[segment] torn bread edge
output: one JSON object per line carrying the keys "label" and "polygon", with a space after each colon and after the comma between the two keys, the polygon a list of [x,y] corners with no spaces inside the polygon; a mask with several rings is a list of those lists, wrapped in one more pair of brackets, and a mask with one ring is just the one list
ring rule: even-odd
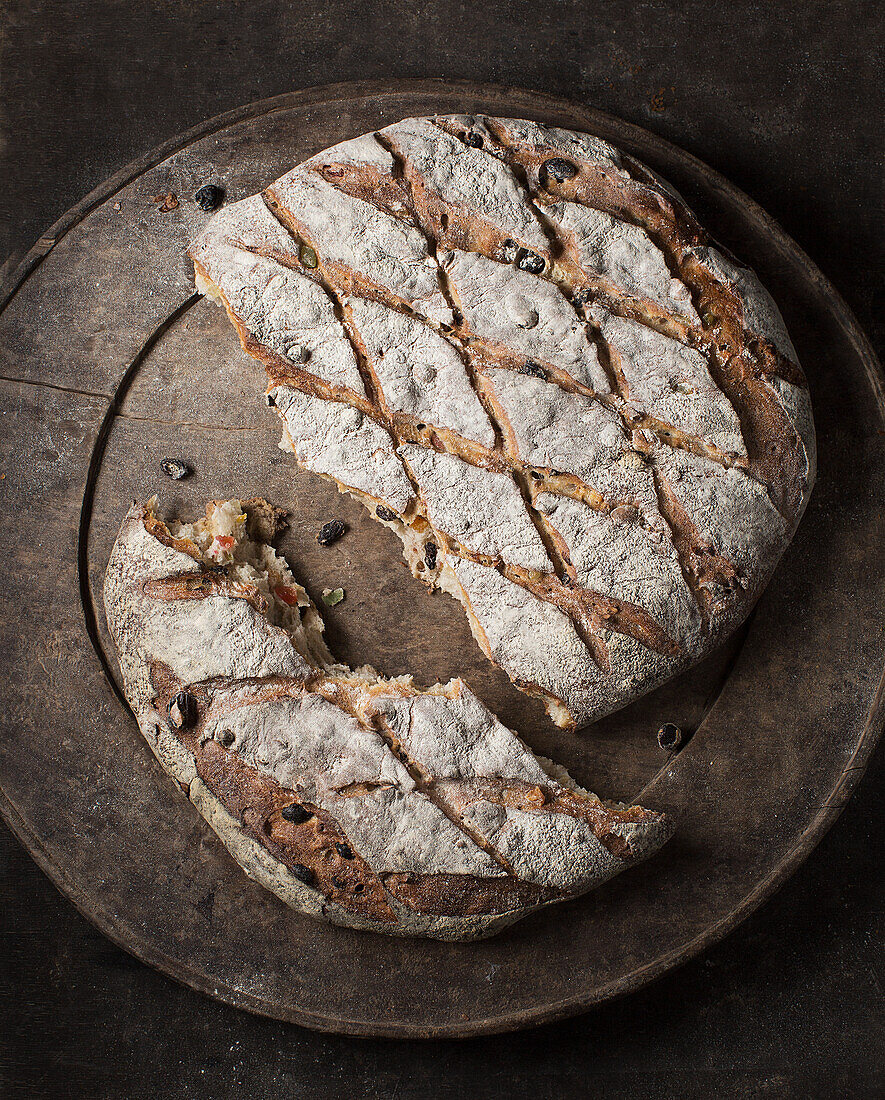
{"label": "torn bread edge", "polygon": [[[126,692],[144,736],[165,769],[175,779],[247,874],[296,910],[338,925],[393,934],[466,941],[489,936],[545,905],[580,895],[659,849],[672,835],[673,823],[661,813],[602,801],[577,786],[564,768],[533,754],[516,735],[499,724],[459,679],[420,691],[409,676],[385,680],[369,665],[355,671],[335,662],[324,643],[322,618],[284,560],[268,543],[279,524],[279,512],[262,501],[216,501],[207,505],[207,519],[195,523],[165,522],[156,515],[156,499],[133,507],[123,524],[109,564],[104,594],[109,624],[120,654]],[[481,903],[470,904],[470,876],[460,883],[457,900],[445,899],[440,912],[422,911],[388,894],[386,899],[394,919],[380,921],[329,898],[305,882],[244,828],[243,817],[235,815],[197,773],[193,756],[185,749],[170,720],[169,701],[162,707],[145,671],[151,645],[137,635],[142,624],[131,619],[132,606],[126,588],[135,579],[143,599],[151,570],[132,562],[140,553],[149,561],[152,542],[192,558],[199,574],[227,587],[204,598],[245,601],[253,618],[287,641],[294,652],[293,664],[302,670],[286,682],[304,692],[316,692],[368,725],[383,710],[384,700],[425,698],[468,699],[495,725],[496,735],[510,738],[516,752],[526,754],[550,781],[529,791],[511,782],[507,797],[534,811],[533,797],[568,801],[591,816],[606,817],[609,834],[621,845],[619,858],[606,856],[605,868],[577,889],[541,892],[504,911],[481,912]],[[220,681],[216,671],[193,690],[211,692]],[[229,669],[226,683],[237,680],[237,669]],[[461,903],[467,912],[452,912]],[[178,680],[176,690],[189,686]],[[462,739],[471,731],[458,730]],[[435,778],[445,787],[445,776]]]}

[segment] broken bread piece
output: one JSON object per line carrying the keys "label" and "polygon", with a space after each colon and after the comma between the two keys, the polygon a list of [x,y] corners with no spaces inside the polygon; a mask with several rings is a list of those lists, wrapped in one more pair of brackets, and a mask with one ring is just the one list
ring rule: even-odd
{"label": "broken bread piece", "polygon": [[528,120],[450,115],[404,120],[321,151],[255,195],[220,209],[190,246],[197,288],[223,304],[247,352],[268,369],[267,400],[283,420],[283,444],[303,469],[332,480],[398,535],[414,576],[459,598],[481,650],[522,690],[543,700],[554,723],[583,727],[701,660],[746,618],[796,529],[815,479],[814,427],[807,384],[777,307],[754,275],[715,244],[677,193],[637,161],[597,138]]}
{"label": "broken bread piece", "polygon": [[123,522],[109,561],[103,592],[108,624],[119,653],[124,689],[143,734],[160,761],[248,875],[302,913],[344,926],[393,934],[465,941],[489,936],[540,907],[580,895],[655,852],[671,836],[673,825],[664,815],[639,807],[613,806],[578,788],[562,768],[538,757],[490,712],[460,679],[420,691],[408,677],[384,679],[369,666],[355,671],[336,663],[324,643],[322,619],[284,560],[269,544],[281,515],[264,501],[211,501],[198,522],[163,521],[153,500],[133,506]]}

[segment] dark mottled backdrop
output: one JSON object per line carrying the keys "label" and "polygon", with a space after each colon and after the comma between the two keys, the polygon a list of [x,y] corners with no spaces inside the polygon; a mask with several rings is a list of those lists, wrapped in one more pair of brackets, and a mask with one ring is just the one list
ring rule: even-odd
{"label": "dark mottled backdrop", "polygon": [[[763,0],[536,2],[345,0],[214,2],[203,0],[5,0],[0,11],[0,255],[13,263],[57,216],[130,159],[203,119],[252,100],[311,85],[359,78],[436,76],[515,84],[565,95],[651,128],[712,164],[776,216],[843,293],[875,341],[883,332],[876,308],[882,292],[882,8],[871,0],[767,3]],[[340,1039],[250,1017],[174,985],[106,942],[57,894],[6,832],[0,839],[3,1020],[0,1024],[0,1088],[4,1097],[397,1097],[732,1097],[870,1097],[882,1091],[881,911],[882,753],[842,818],[790,884],[721,946],[647,990],[573,1021],[515,1036],[435,1044]]]}

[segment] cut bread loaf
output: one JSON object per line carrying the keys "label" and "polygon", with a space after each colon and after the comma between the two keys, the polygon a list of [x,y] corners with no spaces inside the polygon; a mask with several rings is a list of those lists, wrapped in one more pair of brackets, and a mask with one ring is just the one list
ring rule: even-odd
{"label": "cut bread loaf", "polygon": [[342,925],[399,935],[468,940],[492,934],[539,907],[580,895],[657,850],[672,833],[665,816],[636,806],[609,805],[577,787],[563,769],[536,756],[458,680],[421,691],[407,678],[384,680],[370,667],[354,671],[335,663],[322,638],[323,621],[281,557],[268,544],[280,515],[263,500],[211,502],[199,523],[165,522],[155,514],[153,501],[131,508],[113,548],[103,589],[108,623],[119,652],[124,688],[143,733],[158,758],[249,875],[299,911]]}
{"label": "cut bread loaf", "polygon": [[630,701],[704,656],[747,615],[794,532],[814,481],[815,441],[807,385],[778,310],[755,276],[711,241],[679,196],[641,164],[596,138],[524,120],[450,116],[405,121],[327,149],[255,195],[219,211],[191,247],[198,288],[223,303],[247,351],[268,368],[267,399],[283,420],[283,443],[303,468],[338,482],[399,535],[415,575],[461,599],[480,647],[524,690],[541,698],[561,725],[582,725]]}

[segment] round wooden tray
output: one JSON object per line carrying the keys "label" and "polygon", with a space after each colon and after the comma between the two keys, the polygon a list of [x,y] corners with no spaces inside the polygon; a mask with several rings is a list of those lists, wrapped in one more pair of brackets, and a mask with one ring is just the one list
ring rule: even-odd
{"label": "round wooden tray", "polygon": [[[560,1017],[636,988],[720,939],[766,897],[805,857],[840,811],[867,761],[882,722],[885,636],[885,441],[881,369],[843,301],[798,247],[750,200],[694,158],[635,126],[548,96],[497,87],[416,81],[328,86],[264,101],[206,123],[124,170],[66,215],[33,249],[7,286],[0,316],[0,371],[4,405],[2,500],[4,705],[0,714],[0,809],[42,869],[107,936],[151,965],[212,996],[250,1010],[330,1031],[367,1035],[460,1036],[507,1030]],[[819,436],[820,476],[806,518],[747,628],[703,665],[580,735],[559,732],[481,656],[453,599],[427,593],[400,564],[399,543],[326,483],[301,472],[279,451],[277,418],[262,404],[263,372],[244,356],[223,311],[195,296],[184,245],[206,218],[191,198],[202,183],[220,182],[230,201],[254,192],[301,159],[337,141],[414,114],[477,111],[536,118],[600,134],[643,159],[679,187],[707,226],[758,271],[781,305],[810,380]],[[339,930],[302,918],[246,878],[152,757],[118,693],[115,655],[105,629],[99,590],[111,543],[129,502],[159,491],[162,504],[194,512],[210,497],[261,494],[292,510],[292,526],[281,546],[315,598],[324,587],[345,587],[347,600],[326,613],[332,649],[351,664],[370,660],[389,676],[410,671],[423,683],[461,673],[502,718],[604,796],[636,798],[677,818],[677,837],[658,857],[585,898],[538,914],[495,939],[470,946],[411,941]],[[656,745],[655,730],[666,719],[694,733],[686,747],[670,761]],[[339,515],[351,526],[345,539],[327,551],[313,537],[321,523]],[[197,472],[181,484],[163,479],[158,464],[166,456],[184,457]],[[170,191],[180,205],[159,210]]]}

